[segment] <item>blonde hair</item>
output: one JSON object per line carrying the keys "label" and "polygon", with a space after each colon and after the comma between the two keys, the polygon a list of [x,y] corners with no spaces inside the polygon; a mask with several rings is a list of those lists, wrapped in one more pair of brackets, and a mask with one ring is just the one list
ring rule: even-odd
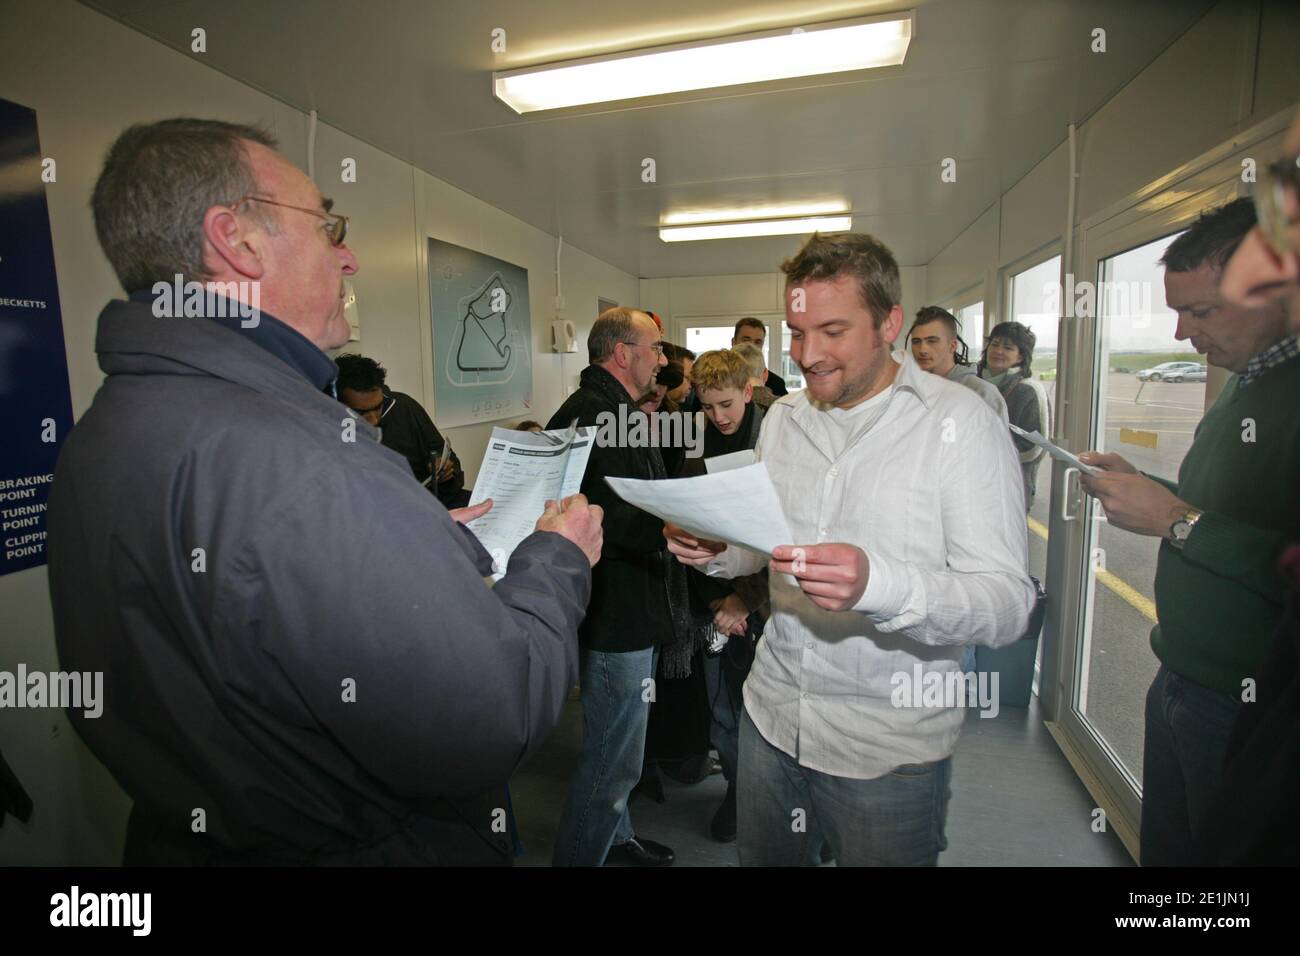
{"label": "blonde hair", "polygon": [[735,351],[729,349],[710,351],[700,355],[692,367],[690,379],[697,392],[704,389],[717,390],[732,388],[743,390],[749,383],[751,376],[750,366],[741,355]]}

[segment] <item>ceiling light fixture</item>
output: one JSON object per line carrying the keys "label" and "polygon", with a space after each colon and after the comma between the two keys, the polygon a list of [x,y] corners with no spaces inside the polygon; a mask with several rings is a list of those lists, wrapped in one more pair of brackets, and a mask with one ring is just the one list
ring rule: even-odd
{"label": "ceiling light fixture", "polygon": [[726,208],[678,210],[661,217],[660,226],[667,226],[716,223],[743,220],[780,219],[815,216],[844,215],[849,213],[848,203],[843,200],[827,200],[823,201],[787,202]]}
{"label": "ceiling light fixture", "polygon": [[639,50],[493,73],[494,94],[517,114],[697,90],[899,65],[904,61],[913,33],[913,12],[838,21],[802,27]]}
{"label": "ceiling light fixture", "polygon": [[852,230],[852,217],[848,213],[836,216],[808,216],[793,218],[757,220],[741,220],[694,225],[664,226],[659,227],[659,238],[666,242],[804,234],[815,232],[842,232]]}

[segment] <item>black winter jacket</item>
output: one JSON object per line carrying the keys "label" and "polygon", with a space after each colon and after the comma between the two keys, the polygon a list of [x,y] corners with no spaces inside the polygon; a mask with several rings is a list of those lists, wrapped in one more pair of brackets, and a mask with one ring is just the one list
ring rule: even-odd
{"label": "black winter jacket", "polygon": [[[672,642],[688,633],[689,615],[685,568],[666,549],[662,520],[618,498],[605,480],[605,476],[647,479],[665,476],[657,448],[628,446],[623,442],[603,446],[599,434],[593,445],[581,489],[590,502],[604,508],[602,558],[593,570],[591,603],[579,632],[583,647],[602,652],[632,652]],[[567,428],[576,417],[580,426],[600,426],[602,412],[620,420],[619,405],[626,406],[623,416],[640,415],[626,390],[611,373],[598,366],[588,366],[580,375],[580,386],[551,418],[547,429]]]}

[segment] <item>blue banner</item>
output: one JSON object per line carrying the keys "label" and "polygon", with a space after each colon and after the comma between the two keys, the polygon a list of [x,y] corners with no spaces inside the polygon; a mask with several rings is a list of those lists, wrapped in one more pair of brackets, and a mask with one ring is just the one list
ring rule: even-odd
{"label": "blue banner", "polygon": [[60,446],[73,424],[62,323],[36,115],[31,109],[0,99],[0,575],[46,564],[46,503]]}

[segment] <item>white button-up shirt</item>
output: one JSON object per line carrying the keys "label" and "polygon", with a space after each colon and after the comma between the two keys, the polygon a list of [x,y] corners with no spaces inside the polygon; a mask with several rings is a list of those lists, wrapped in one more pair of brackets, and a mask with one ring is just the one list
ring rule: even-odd
{"label": "white button-up shirt", "polygon": [[[771,614],[744,689],[745,706],[763,738],[811,769],[849,778],[874,779],[901,765],[939,760],[953,752],[965,715],[961,706],[894,707],[895,674],[956,672],[964,645],[1004,646],[1024,635],[1036,593],[1027,573],[1027,539],[1021,470],[1005,425],[972,390],[921,370],[908,354],[890,389],[847,411],[816,404],[803,391],[782,398],[766,413],[755,455],[764,462],[780,498],[796,545],[829,542],[857,544],[869,558],[869,577],[864,594],[852,611],[830,612],[815,605],[789,575],[770,575]],[[732,578],[763,568],[767,558],[733,545],[706,567],[707,574]]]}

